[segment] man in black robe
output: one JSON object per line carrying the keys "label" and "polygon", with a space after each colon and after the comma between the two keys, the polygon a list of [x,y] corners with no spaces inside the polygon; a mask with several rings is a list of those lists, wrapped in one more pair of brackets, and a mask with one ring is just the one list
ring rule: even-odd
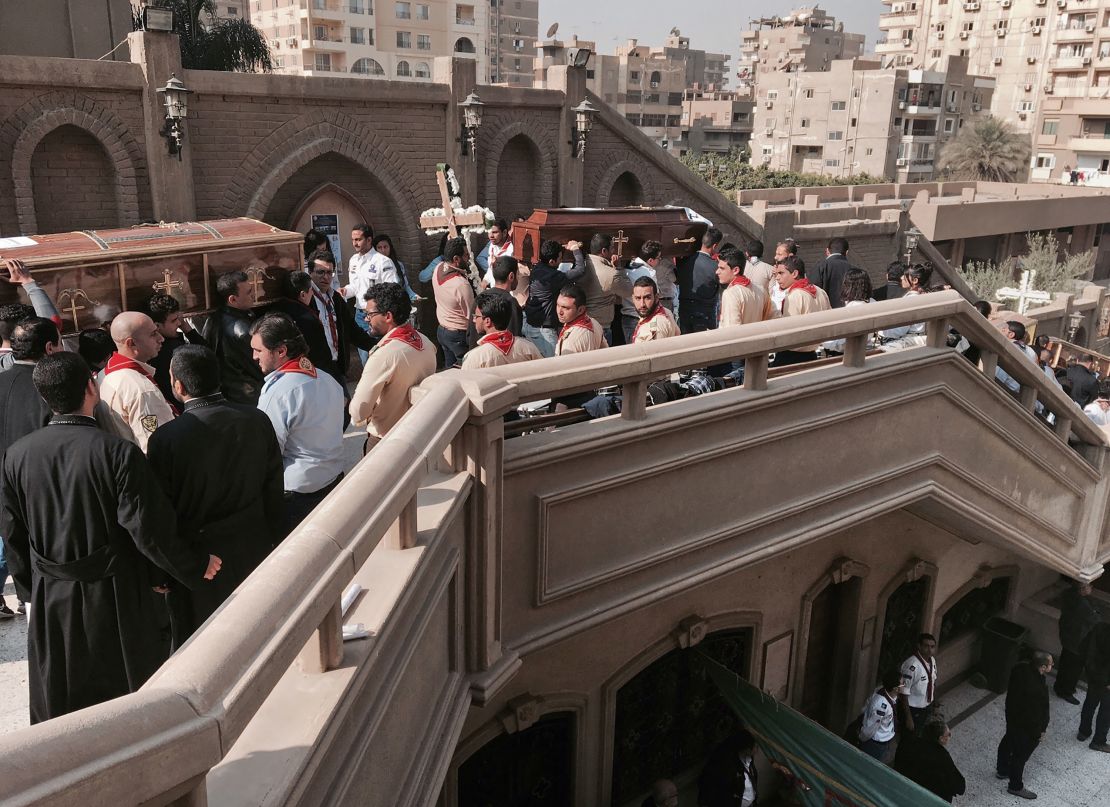
{"label": "man in black robe", "polygon": [[183,414],[152,434],[148,454],[154,474],[170,497],[177,515],[178,535],[197,550],[218,555],[223,562],[220,574],[212,583],[190,589],[172,585],[168,595],[174,648],[179,648],[265,558],[280,537],[283,509],[283,462],[271,420],[258,409],[228,402],[220,392],[219,361],[213,352],[201,346],[183,346],[176,351],[169,367],[175,397],[183,402]]}
{"label": "man in black robe", "polygon": [[181,313],[179,301],[170,295],[158,292],[149,298],[144,307],[145,312],[150,316],[163,339],[159,352],[149,363],[154,369],[154,380],[166,399],[172,402],[173,398],[169,372],[170,363],[175,352],[181,347],[187,344],[208,346],[203,337]]}
{"label": "man in black robe", "polygon": [[202,337],[220,359],[222,392],[230,401],[256,406],[264,382],[263,375],[253,357],[250,345],[250,328],[254,318],[252,308],[254,301],[253,285],[245,271],[232,271],[219,276],[215,282],[219,307],[204,323]]}
{"label": "man in black robe", "polygon": [[215,577],[222,561],[177,538],[171,505],[160,490],[139,447],[98,429],[92,413],[100,396],[87,364],[77,354],[60,352],[39,361],[33,372],[34,385],[54,414],[49,424],[16,442],[8,449],[0,476],[0,528],[11,573],[21,597],[31,604],[28,638],[30,719],[36,723],[136,691],[164,660],[157,616],[147,605],[149,588],[163,588],[170,578],[185,586],[200,586]]}
{"label": "man in black robe", "polygon": [[46,356],[62,350],[61,338],[57,326],[47,318],[31,317],[20,322],[13,331],[11,337],[11,354],[14,360],[12,366],[0,375],[0,463],[8,448],[21,438],[45,426],[50,420],[51,412],[34,385],[32,375],[36,363]]}

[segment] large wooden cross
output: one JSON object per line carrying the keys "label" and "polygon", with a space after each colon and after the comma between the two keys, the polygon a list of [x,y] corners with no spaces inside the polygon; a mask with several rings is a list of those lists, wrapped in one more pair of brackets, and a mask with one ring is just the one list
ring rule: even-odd
{"label": "large wooden cross", "polygon": [[1036,290],[1034,286],[1036,271],[1026,270],[1021,273],[1019,288],[1004,287],[997,290],[995,296],[1000,301],[1015,300],[1018,304],[1016,313],[1024,315],[1027,311],[1031,302],[1042,303],[1052,302],[1052,295],[1047,292]]}
{"label": "large wooden cross", "polygon": [[485,224],[485,219],[483,213],[475,213],[467,214],[456,212],[452,205],[446,177],[447,165],[438,163],[436,172],[437,182],[440,193],[444,214],[440,216],[422,216],[419,221],[422,228],[428,229],[446,228],[451,239],[459,236],[459,227],[476,226]]}

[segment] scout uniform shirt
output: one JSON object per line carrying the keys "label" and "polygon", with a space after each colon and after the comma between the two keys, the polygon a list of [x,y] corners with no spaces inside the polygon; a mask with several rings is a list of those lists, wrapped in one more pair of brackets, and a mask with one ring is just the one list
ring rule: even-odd
{"label": "scout uniform shirt", "polygon": [[105,403],[121,417],[131,430],[139,447],[146,452],[150,435],[161,425],[174,419],[176,412],[153,380],[154,368],[147,364],[123,356],[117,352],[110,357],[100,384],[100,394]]}
{"label": "scout uniform shirt", "polygon": [[908,705],[915,709],[923,709],[930,705],[934,699],[937,670],[935,658],[928,659],[928,663],[916,653],[904,661],[901,666],[902,690],[906,696]]}
{"label": "scout uniform shirt", "polygon": [[569,324],[564,325],[560,333],[556,347],[556,356],[566,355],[600,349],[606,346],[602,326],[594,319],[587,314],[583,315]]}
{"label": "scout uniform shirt", "polygon": [[488,333],[480,339],[476,347],[468,352],[463,361],[462,369],[467,370],[493,367],[544,358],[532,342],[524,338],[515,336],[509,331]]}
{"label": "scout uniform shirt", "polygon": [[895,703],[884,691],[880,690],[871,694],[864,708],[860,732],[860,740],[871,740],[880,743],[888,742],[895,737]]}
{"label": "scout uniform shirt", "polygon": [[408,323],[394,328],[370,351],[363,372],[350,403],[349,410],[353,421],[357,426],[367,425],[367,434],[380,439],[396,424],[410,407],[409,391],[436,371],[436,348],[430,341]]}
{"label": "scout uniform shirt", "polygon": [[720,327],[753,323],[773,318],[774,312],[769,298],[756,283],[742,275],[733,279],[721,294],[719,322]]}
{"label": "scout uniform shirt", "polygon": [[632,336],[632,343],[648,342],[680,335],[680,331],[671,313],[661,304],[657,304],[655,309],[646,316],[641,318],[637,324]]}
{"label": "scout uniform shirt", "polygon": [[[796,281],[787,288],[782,302],[781,311],[782,316],[791,316],[805,314],[832,309],[826,292],[803,278]],[[814,345],[796,347],[792,349],[799,352],[808,352],[815,351],[820,347],[819,343]]]}

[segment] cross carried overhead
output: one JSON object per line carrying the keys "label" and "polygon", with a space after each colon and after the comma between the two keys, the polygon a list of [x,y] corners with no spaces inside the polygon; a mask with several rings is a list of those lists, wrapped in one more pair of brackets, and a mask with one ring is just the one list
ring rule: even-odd
{"label": "cross carried overhead", "polygon": [[1003,287],[997,290],[995,296],[999,301],[1014,300],[1018,303],[1017,314],[1025,314],[1029,307],[1030,303],[1047,303],[1052,301],[1052,294],[1034,289],[1034,283],[1036,275],[1036,271],[1026,270],[1022,272],[1018,288]]}
{"label": "cross carried overhead", "polygon": [[485,224],[485,216],[481,213],[464,213],[452,203],[453,198],[448,187],[447,173],[449,168],[445,163],[437,164],[436,176],[444,213],[436,216],[421,216],[419,223],[424,229],[436,229],[446,227],[451,238],[458,237],[459,233],[458,227],[477,226]]}

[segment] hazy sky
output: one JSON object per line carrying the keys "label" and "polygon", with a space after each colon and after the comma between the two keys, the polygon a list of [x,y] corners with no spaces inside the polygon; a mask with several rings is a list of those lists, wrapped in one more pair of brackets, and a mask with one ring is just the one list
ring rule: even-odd
{"label": "hazy sky", "polygon": [[[680,2],[653,2],[649,0],[540,0],[540,29],[541,39],[551,23],[559,22],[559,39],[575,34],[582,38],[597,41],[599,52],[611,54],[630,37],[649,45],[662,45],[671,27],[678,27],[684,36],[689,36],[693,48],[731,54],[734,74],[738,56],[740,32],[746,29],[750,18],[787,13],[796,8],[815,5],[812,1],[764,0],[757,2],[734,0],[684,0]],[[877,0],[825,0],[815,3],[845,24],[845,30],[866,34],[866,49],[871,50],[878,35],[878,15],[887,9]]]}

